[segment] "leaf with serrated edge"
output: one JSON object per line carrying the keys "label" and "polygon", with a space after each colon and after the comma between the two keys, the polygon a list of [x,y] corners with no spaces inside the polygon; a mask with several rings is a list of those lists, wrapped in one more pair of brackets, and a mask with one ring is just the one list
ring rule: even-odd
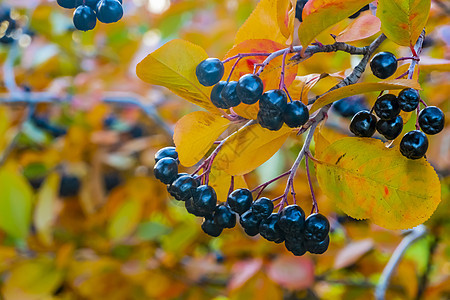
{"label": "leaf with serrated edge", "polygon": [[419,84],[416,80],[404,79],[397,80],[392,80],[379,82],[369,83],[358,83],[342,87],[329,92],[317,99],[310,109],[310,112],[313,112],[324,106],[333,102],[350,96],[357,95],[364,93],[377,91],[388,90],[402,89],[407,88],[413,88],[417,90],[422,90]]}
{"label": "leaf with serrated edge", "polygon": [[427,22],[431,4],[431,0],[378,0],[377,16],[381,21],[381,30],[389,39],[398,44],[404,46],[414,45]]}
{"label": "leaf with serrated edge", "polygon": [[193,103],[210,111],[219,113],[219,110],[214,106],[210,100],[211,87],[205,87],[199,83],[195,73],[196,68],[199,63],[208,57],[207,53],[199,46],[180,39],[175,39],[165,44],[161,47],[150,54],[139,63],[136,68],[136,74],[142,80],[148,83],[163,86],[167,88],[184,99]]}
{"label": "leaf with serrated edge", "polygon": [[358,138],[348,137],[335,142],[325,149],[318,159],[320,162],[316,164],[317,176],[321,188],[330,200],[334,201],[338,207],[351,217],[358,219],[369,219],[374,223],[387,229],[405,229],[414,227],[428,220],[435,210],[441,200],[441,189],[439,179],[433,168],[425,159],[411,160],[403,157],[397,147],[390,149],[386,148],[381,141],[370,138]]}
{"label": "leaf with serrated edge", "polygon": [[340,0],[309,0],[303,9],[302,16],[303,21],[298,29],[301,45],[305,47],[309,45],[321,32],[352,15],[360,9],[371,2],[371,0],[348,0],[344,1]]}
{"label": "leaf with serrated edge", "polygon": [[279,131],[272,131],[262,128],[258,123],[241,129],[236,132],[224,143],[223,147],[219,152],[214,162],[221,169],[232,175],[243,175],[251,172],[275,154],[284,143],[291,132],[290,128],[283,126]]}
{"label": "leaf with serrated edge", "polygon": [[193,112],[181,118],[176,124],[174,132],[174,140],[181,164],[188,167],[192,166],[202,159],[214,142],[226,129],[230,123],[230,121],[218,115],[202,111],[196,111],[198,112]]}

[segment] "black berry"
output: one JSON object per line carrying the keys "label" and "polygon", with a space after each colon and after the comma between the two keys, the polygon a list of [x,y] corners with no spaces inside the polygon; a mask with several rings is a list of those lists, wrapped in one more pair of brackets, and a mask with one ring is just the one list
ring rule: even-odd
{"label": "black berry", "polygon": [[255,216],[251,210],[248,210],[240,216],[240,223],[246,233],[250,236],[254,236],[258,234],[259,232],[259,225],[261,221],[260,219]]}
{"label": "black berry", "polygon": [[253,199],[251,192],[247,189],[243,188],[242,189],[238,189],[233,191],[227,198],[227,202],[232,211],[236,212],[240,215],[250,209],[251,205],[252,205]]}
{"label": "black berry", "polygon": [[184,176],[180,176],[168,187],[168,191],[176,200],[185,201],[190,198],[193,197],[195,191],[198,186],[197,182],[192,176],[188,175],[182,175]]}
{"label": "black berry", "polygon": [[284,208],[280,213],[280,219],[278,223],[281,230],[285,233],[286,237],[291,237],[304,235],[303,234],[305,223],[305,214],[301,207],[297,205],[289,205]]}
{"label": "black berry", "polygon": [[201,226],[202,230],[207,234],[214,237],[218,237],[222,232],[223,231],[223,227],[219,226],[214,220],[214,219],[209,218],[205,218]]}
{"label": "black berry", "polygon": [[122,18],[123,14],[123,9],[122,5],[119,1],[115,0],[101,0],[97,5],[97,17],[100,22],[105,23],[113,23],[118,21]]}
{"label": "black berry", "polygon": [[363,97],[353,96],[345,98],[344,98],[334,102],[332,107],[334,111],[335,111],[340,115],[343,117],[347,118],[351,118],[358,112],[363,110],[367,110],[368,108]]}
{"label": "black berry", "polygon": [[327,218],[321,214],[313,214],[307,217],[305,223],[305,228],[304,232],[306,240],[319,242],[324,240],[328,235],[330,228],[329,222]]}
{"label": "black berry", "polygon": [[269,199],[265,197],[261,197],[263,198],[258,199],[252,204],[251,208],[255,216],[260,219],[265,219],[269,217],[271,215],[274,208],[273,202]]}
{"label": "black berry", "polygon": [[295,18],[297,18],[301,23],[302,21],[302,12],[305,5],[308,1],[309,0],[297,0],[296,7]]}
{"label": "black berry", "polygon": [[261,236],[270,241],[272,241],[276,243],[280,243],[284,241],[284,234],[282,230],[280,228],[278,224],[280,216],[280,215],[276,213],[272,213],[268,218],[262,220],[259,226],[259,231],[261,235]]}
{"label": "black berry", "polygon": [[176,179],[178,172],[178,164],[176,160],[172,158],[168,157],[167,157],[160,160],[155,164],[154,169],[154,174],[156,178],[165,184],[170,184]]}
{"label": "black berry", "polygon": [[211,101],[216,107],[226,109],[230,107],[224,100],[221,94],[224,88],[227,84],[226,81],[221,81],[214,85],[214,86],[211,91],[211,96],[210,94]]}
{"label": "black berry", "polygon": [[215,210],[214,213],[214,219],[215,223],[224,228],[232,228],[235,226],[236,222],[236,215],[228,206],[224,205],[218,205]]}
{"label": "black berry", "polygon": [[171,158],[178,159],[178,154],[175,147],[166,147],[157,151],[155,155],[155,163],[157,163],[160,159],[169,157]]}
{"label": "black berry", "polygon": [[410,112],[417,108],[418,105],[420,100],[420,96],[418,91],[414,89],[410,88],[406,88],[408,89],[403,89],[399,94],[397,98],[401,109],[402,110],[406,112]]}
{"label": "black berry", "polygon": [[238,81],[236,88],[236,92],[238,97],[242,103],[249,104],[254,104],[259,100],[263,93],[264,86],[262,80],[258,76],[251,74],[246,74],[241,77]]}
{"label": "black berry", "polygon": [[377,77],[381,79],[385,79],[393,75],[395,72],[397,68],[397,60],[394,54],[393,54],[389,52],[380,52],[375,55],[372,59],[370,63],[370,66],[373,74]]}
{"label": "black berry", "polygon": [[414,130],[405,134],[402,139],[400,143],[400,151],[402,155],[410,159],[418,159],[424,156],[428,148],[428,140],[425,134],[418,130]]}
{"label": "black berry", "polygon": [[376,127],[377,131],[382,135],[388,140],[392,140],[398,137],[402,131],[403,127],[403,120],[401,116],[400,115],[395,118],[391,120],[383,120],[381,119],[377,122]]}
{"label": "black berry", "polygon": [[263,93],[259,101],[259,109],[264,111],[267,112],[276,112],[283,113],[287,106],[287,97],[285,92],[279,89],[273,89],[275,90],[270,90]]}
{"label": "black berry", "polygon": [[75,8],[77,5],[76,0],[57,0],[58,5],[64,8],[71,9]]}
{"label": "black berry", "polygon": [[198,213],[203,216],[211,216],[215,209],[217,201],[217,197],[214,189],[210,186],[202,185],[198,187],[194,193],[193,199],[193,203],[196,208]]}
{"label": "black berry", "polygon": [[234,107],[240,104],[241,101],[237,95],[236,89],[237,85],[237,81],[230,81],[222,90],[221,95],[223,99],[223,100],[227,105],[229,107]]}
{"label": "black berry", "polygon": [[359,137],[370,137],[374,134],[376,126],[376,121],[377,123],[376,117],[368,111],[361,111],[354,115],[354,116],[351,121],[350,127],[350,131],[354,134]]}
{"label": "black berry", "polygon": [[257,120],[261,127],[274,131],[280,130],[284,123],[282,113],[280,112],[275,111],[271,112],[267,112],[260,109],[257,115]]}
{"label": "black berry", "polygon": [[202,85],[207,86],[212,86],[219,82],[223,76],[224,72],[224,66],[222,62],[217,58],[207,58],[199,64],[196,68],[196,74],[197,78]]}
{"label": "black berry", "polygon": [[420,111],[418,118],[419,124],[423,132],[429,135],[433,135],[438,133],[442,131],[444,127],[445,119],[444,113],[437,107],[433,106],[428,106]]}
{"label": "black berry", "polygon": [[307,250],[306,247],[304,240],[301,238],[291,239],[287,239],[286,237],[285,244],[287,250],[294,254],[296,256],[301,256],[305,254]]}
{"label": "black berry", "polygon": [[61,178],[59,189],[59,196],[62,197],[70,197],[77,196],[81,187],[81,182],[79,178],[73,175],[63,175]]}
{"label": "black berry", "polygon": [[[194,215],[198,217],[202,217],[203,215],[203,214],[199,208],[195,205],[193,198],[189,198],[183,203],[185,203],[185,207],[188,212],[189,213]],[[211,216],[210,214],[209,216]]]}
{"label": "black berry", "polygon": [[377,116],[381,119],[388,120],[394,119],[400,112],[400,106],[396,96],[392,94],[387,94],[382,96],[377,99],[374,105],[374,111]]}
{"label": "black berry", "polygon": [[309,241],[306,242],[306,250],[313,254],[323,254],[328,248],[330,240],[328,234],[325,239],[322,241],[321,242]]}
{"label": "black berry", "polygon": [[289,127],[294,128],[299,127],[303,125],[308,121],[309,117],[309,111],[305,104],[304,104],[300,101],[294,101],[287,104],[285,109],[283,113],[283,119],[284,121]]}
{"label": "black berry", "polygon": [[83,5],[78,7],[77,7],[73,15],[73,21],[75,28],[82,31],[86,31],[91,30],[95,27],[96,23],[96,15],[93,9],[92,10],[89,6]]}

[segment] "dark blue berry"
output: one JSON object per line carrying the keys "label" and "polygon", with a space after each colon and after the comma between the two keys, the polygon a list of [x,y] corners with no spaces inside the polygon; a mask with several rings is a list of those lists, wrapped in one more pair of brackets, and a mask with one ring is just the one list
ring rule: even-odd
{"label": "dark blue berry", "polygon": [[284,112],[287,106],[287,98],[286,94],[283,90],[277,89],[273,89],[275,90],[270,90],[263,93],[259,101],[259,109],[269,113],[273,112],[277,112],[282,113]]}
{"label": "dark blue berry", "polygon": [[283,119],[287,126],[294,128],[299,127],[303,125],[308,121],[309,117],[309,111],[306,105],[304,104],[300,101],[295,101],[288,103],[283,113]]}
{"label": "dark blue berry", "polygon": [[306,218],[305,225],[305,230],[304,232],[306,240],[319,242],[324,240],[328,235],[330,228],[329,222],[327,218],[321,214],[316,213],[311,215]]}
{"label": "dark blue berry", "polygon": [[420,111],[418,118],[419,125],[423,132],[429,135],[433,135],[438,133],[442,131],[444,127],[445,120],[445,116],[443,112],[439,108],[435,106],[428,106]]}
{"label": "dark blue berry", "polygon": [[284,121],[283,120],[283,116],[281,112],[274,111],[272,112],[268,112],[261,110],[260,109],[257,115],[257,120],[261,127],[274,131],[280,130],[283,125]]}
{"label": "dark blue berry", "polygon": [[313,241],[307,241],[306,244],[306,250],[313,254],[323,254],[328,248],[330,240],[328,234],[324,240],[319,242]]}
{"label": "dark blue berry", "polygon": [[192,176],[188,175],[184,175],[182,176],[178,176],[178,178],[169,186],[168,187],[168,191],[176,200],[185,201],[190,198],[193,197],[195,191],[198,186],[197,182]]}
{"label": "dark blue berry", "polygon": [[253,199],[251,192],[248,189],[244,188],[240,188],[242,189],[237,189],[232,192],[227,198],[227,202],[232,211],[236,212],[240,215],[250,209],[251,205],[252,205]]}
{"label": "dark blue berry", "polygon": [[236,88],[236,92],[238,97],[242,103],[249,104],[254,104],[259,100],[263,93],[264,86],[262,80],[258,76],[251,74],[246,74],[241,77],[238,81]]}
{"label": "dark blue berry", "polygon": [[237,85],[237,81],[230,81],[222,90],[221,95],[223,100],[227,105],[229,107],[234,107],[240,104],[241,102],[238,96],[237,95],[236,89]]}
{"label": "dark blue berry", "polygon": [[198,212],[201,216],[211,216],[215,209],[217,201],[217,197],[214,189],[210,186],[202,185],[198,187],[194,193],[193,198],[193,203],[196,208]]}
{"label": "dark blue berry", "polygon": [[76,0],[57,0],[58,5],[64,8],[71,9],[75,8],[77,5]]}
{"label": "dark blue berry", "polygon": [[199,64],[196,68],[196,74],[197,78],[202,85],[207,86],[212,86],[216,84],[220,81],[224,74],[224,67],[223,62],[216,58],[207,58]]}
{"label": "dark blue berry", "polygon": [[252,204],[251,208],[255,216],[260,219],[265,219],[269,217],[272,213],[274,208],[273,202],[269,199],[265,197],[261,197],[263,198],[258,199]]}
{"label": "dark blue berry", "polygon": [[154,174],[156,178],[165,184],[170,184],[177,178],[178,170],[178,164],[176,160],[172,158],[168,157],[161,159],[155,164],[154,169]]}
{"label": "dark blue berry", "polygon": [[260,219],[255,216],[251,210],[249,210],[245,212],[240,216],[240,223],[246,233],[250,236],[254,236],[258,234],[259,232],[259,225],[261,221]]}
{"label": "dark blue berry", "polygon": [[396,96],[392,94],[387,94],[382,96],[377,99],[374,105],[374,111],[377,116],[381,119],[388,120],[394,119],[400,112],[400,106],[398,100]]}
{"label": "dark blue berry", "polygon": [[402,139],[400,143],[400,151],[402,155],[410,159],[418,159],[424,156],[428,148],[428,140],[425,134],[418,130],[414,130],[405,134]]}
{"label": "dark blue berry", "polygon": [[123,9],[122,5],[119,1],[115,0],[101,0],[97,5],[97,17],[100,22],[105,23],[113,23],[119,21],[123,16]]}
{"label": "dark blue berry", "polygon": [[226,109],[230,107],[224,100],[221,94],[224,88],[227,84],[226,81],[221,81],[215,85],[214,86],[211,91],[211,96],[210,94],[211,101],[215,106],[219,108]]}
{"label": "dark blue berry", "polygon": [[[193,198],[189,198],[183,203],[185,203],[185,207],[188,213],[192,214],[198,217],[203,217],[203,213],[199,209],[194,203],[194,202]],[[213,216],[211,215],[210,215],[208,216]]]}
{"label": "dark blue berry", "polygon": [[418,105],[420,100],[420,96],[418,91],[414,89],[410,88],[406,88],[408,89],[403,89],[399,94],[397,98],[401,109],[402,110],[406,112],[410,112],[417,108]]}
{"label": "dark blue berry", "polygon": [[177,160],[178,158],[178,154],[175,147],[164,147],[156,152],[155,157],[155,163],[159,161],[160,159],[169,157]]}
{"label": "dark blue berry", "polygon": [[207,234],[214,237],[218,237],[222,232],[223,231],[223,227],[220,226],[216,223],[215,223],[214,219],[209,218],[205,218],[201,226],[202,230]]}
{"label": "dark blue berry", "polygon": [[269,217],[262,220],[259,226],[259,231],[261,235],[261,236],[270,241],[272,241],[276,243],[280,243],[284,241],[284,234],[282,230],[280,228],[278,224],[280,216],[280,215],[276,213],[272,213]]}
{"label": "dark blue berry", "polygon": [[288,239],[286,238],[285,242],[285,246],[287,249],[289,251],[295,255],[296,256],[301,256],[305,254],[307,250],[306,251],[306,246],[304,240],[301,238],[292,239]]}
{"label": "dark blue berry", "polygon": [[370,66],[373,74],[377,77],[381,79],[385,79],[393,75],[395,72],[397,68],[397,61],[396,56],[389,52],[380,52],[375,55],[372,59],[370,63]]}
{"label": "dark blue berry", "polygon": [[402,131],[403,127],[403,120],[401,116],[400,115],[395,118],[391,120],[383,120],[381,119],[377,122],[376,127],[377,131],[381,134],[388,140],[392,140],[399,136]]}
{"label": "dark blue berry", "polygon": [[85,5],[84,5],[77,7],[73,15],[73,21],[75,28],[82,31],[86,31],[91,30],[95,27],[96,23],[96,15],[93,9]]}
{"label": "dark blue berry", "polygon": [[351,118],[358,112],[363,110],[367,110],[368,108],[363,97],[356,96],[352,96],[350,97],[344,98],[334,102],[332,107],[334,111],[335,111],[341,116],[347,118]]}
{"label": "dark blue berry", "polygon": [[359,137],[371,137],[374,133],[376,128],[376,124],[377,120],[375,116],[368,111],[361,111],[354,115],[354,116],[351,121],[350,126],[350,131],[354,134]]}
{"label": "dark blue berry", "polygon": [[297,0],[296,6],[295,17],[296,18],[301,22],[302,22],[302,12],[305,5],[308,1],[309,0]]}
{"label": "dark blue berry", "polygon": [[285,234],[286,238],[291,237],[302,236],[303,234],[305,223],[305,214],[301,207],[297,205],[291,205],[284,207],[280,214],[280,219],[278,223],[279,227]]}
{"label": "dark blue berry", "polygon": [[224,228],[232,228],[235,226],[236,222],[236,215],[228,206],[224,205],[218,205],[215,210],[214,213],[214,217],[215,223]]}
{"label": "dark blue berry", "polygon": [[79,178],[75,176],[71,175],[63,175],[61,178],[59,189],[59,196],[62,197],[70,197],[77,196],[81,187],[81,182]]}

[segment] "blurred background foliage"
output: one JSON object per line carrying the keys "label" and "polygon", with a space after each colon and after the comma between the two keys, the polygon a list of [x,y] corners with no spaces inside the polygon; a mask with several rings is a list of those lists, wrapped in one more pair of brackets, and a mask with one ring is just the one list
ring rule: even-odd
{"label": "blurred background foliage", "polygon": [[[319,256],[294,257],[282,246],[267,242],[259,237],[249,238],[238,228],[226,231],[218,238],[210,238],[200,230],[200,220],[186,213],[181,203],[169,198],[165,187],[154,179],[152,172],[155,151],[172,143],[173,124],[184,115],[198,108],[162,88],[149,86],[135,76],[135,65],[146,55],[173,38],[183,38],[201,46],[213,57],[223,57],[233,44],[235,33],[254,8],[257,0],[124,0],[125,18],[114,25],[97,24],[95,30],[85,33],[74,30],[70,11],[58,7],[56,1],[10,0],[1,2],[1,12],[8,10],[16,23],[12,44],[0,44],[1,79],[0,94],[0,150],[2,154],[0,172],[0,286],[3,299],[371,299],[382,270],[402,238],[402,232],[385,230],[368,222],[351,219],[338,211],[315,186],[321,212],[329,217],[332,224],[331,243],[328,252]],[[448,299],[450,295],[449,199],[450,187],[449,127],[447,121],[445,132],[431,138],[428,158],[439,174],[442,185],[442,201],[433,217],[426,223],[429,233],[408,250],[392,280],[387,299]],[[450,59],[450,18],[441,1],[433,1],[424,53],[427,57]],[[289,140],[278,153],[245,179],[250,187],[272,178],[289,168],[302,144],[299,138]],[[427,71],[425,66],[419,74],[424,96],[429,104],[440,106],[450,120],[448,73]],[[299,67],[299,74],[339,72],[352,66],[354,60],[344,52],[315,55]],[[312,209],[304,165],[296,178],[297,197],[305,211]],[[331,113],[325,129],[335,136],[347,135],[349,119]],[[37,104],[9,101],[13,95],[6,84],[10,77],[15,78],[19,94],[50,100]],[[408,51],[386,41],[380,49],[407,56]],[[335,81],[331,77],[324,80],[311,91],[317,94],[326,91]],[[267,197],[274,197],[282,193],[285,183],[281,182],[267,189]],[[336,35],[351,21],[346,19],[332,29]],[[367,106],[374,103],[377,94],[369,94],[364,100]],[[322,43],[333,43],[328,33],[318,37]],[[353,43],[359,46],[368,44],[367,39]],[[370,73],[364,80],[377,80]]]}

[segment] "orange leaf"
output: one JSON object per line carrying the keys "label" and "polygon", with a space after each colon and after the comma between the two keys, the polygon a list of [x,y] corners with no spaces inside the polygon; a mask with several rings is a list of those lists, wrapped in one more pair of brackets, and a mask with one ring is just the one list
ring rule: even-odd
{"label": "orange leaf", "polygon": [[369,37],[375,34],[380,31],[381,25],[381,21],[376,17],[369,13],[361,16],[357,18],[342,32],[336,37],[336,42],[350,42],[364,39]]}

